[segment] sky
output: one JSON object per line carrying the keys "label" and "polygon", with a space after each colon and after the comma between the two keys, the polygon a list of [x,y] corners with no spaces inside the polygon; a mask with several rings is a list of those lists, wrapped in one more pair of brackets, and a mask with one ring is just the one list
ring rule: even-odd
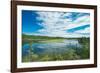
{"label": "sky", "polygon": [[44,36],[57,37],[68,37],[72,38],[76,37],[74,38],[81,37],[89,37],[90,35],[90,13],[70,12],[60,12],[56,11],[58,12],[54,11],[42,11],[26,10],[22,10],[22,32],[23,34],[34,35]]}

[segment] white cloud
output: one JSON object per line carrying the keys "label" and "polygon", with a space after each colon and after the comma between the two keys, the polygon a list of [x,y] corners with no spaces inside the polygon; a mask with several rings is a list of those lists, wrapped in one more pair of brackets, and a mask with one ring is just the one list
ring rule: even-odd
{"label": "white cloud", "polygon": [[78,23],[85,22],[90,22],[89,18],[91,17],[88,15],[84,15],[86,16],[82,16],[78,18],[75,22],[77,23],[78,21]]}
{"label": "white cloud", "polygon": [[[37,12],[38,15],[37,20],[41,20],[42,22],[38,24],[44,28],[37,31],[41,34],[40,35],[52,36],[67,37],[82,37],[83,35],[82,34],[70,33],[66,32],[66,30],[77,27],[89,24],[90,22],[89,17],[90,19],[89,15],[82,16],[77,19],[76,20],[72,22],[72,19],[70,18],[65,18],[71,16],[72,14],[73,13],[69,13],[65,12],[67,13],[63,12]],[[86,33],[82,31],[84,30],[79,30],[81,31],[77,31],[77,32]],[[88,29],[86,29],[83,31],[89,32]]]}
{"label": "white cloud", "polygon": [[51,32],[51,30],[55,31],[60,30],[60,31],[67,28],[67,25],[73,20],[69,19],[67,19],[63,18],[66,16],[65,14],[67,14],[67,17],[69,14],[70,16],[69,12],[68,15],[67,13],[55,12],[51,13],[53,12],[38,12],[36,13],[40,16],[36,18],[39,20],[42,20],[44,22],[38,24],[44,27],[46,31],[50,30]]}
{"label": "white cloud", "polygon": [[71,23],[73,24],[68,25],[67,28],[70,29],[82,26],[89,24],[90,24],[90,16],[89,15],[85,15],[85,16],[80,17],[73,22]]}

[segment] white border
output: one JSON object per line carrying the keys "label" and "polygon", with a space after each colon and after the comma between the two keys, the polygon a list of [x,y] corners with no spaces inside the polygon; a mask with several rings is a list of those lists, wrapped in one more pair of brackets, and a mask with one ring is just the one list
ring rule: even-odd
{"label": "white border", "polygon": [[[17,8],[17,17],[18,15],[17,20],[17,39],[18,37],[17,42],[17,68],[24,68],[35,67],[39,67],[54,66],[69,65],[75,65],[90,64],[94,64],[94,10],[90,9],[82,9],[68,8],[59,8],[55,7],[57,8],[53,7],[47,7],[33,6],[26,6],[18,5]],[[21,34],[22,29],[21,24],[22,26],[22,20],[21,15],[22,17],[21,12],[23,10],[33,10],[48,11],[57,11],[72,12],[85,12],[90,13],[90,24],[91,24],[90,28],[90,32],[93,32],[91,33],[90,34],[90,59],[84,60],[77,60],[71,61],[73,60],[63,61],[57,61],[43,62],[38,62],[24,63],[21,62],[21,54],[22,56],[21,51],[21,46],[22,48],[21,39],[22,41],[21,36],[22,38]]]}

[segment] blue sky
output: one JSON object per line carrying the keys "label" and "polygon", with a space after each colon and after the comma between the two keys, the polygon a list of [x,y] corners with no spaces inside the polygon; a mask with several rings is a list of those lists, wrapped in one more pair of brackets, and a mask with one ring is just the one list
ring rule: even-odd
{"label": "blue sky", "polygon": [[48,36],[55,37],[89,37],[90,35],[90,14],[88,13],[71,12],[57,12],[51,11],[53,12],[47,11],[38,11],[26,10],[22,10],[22,33],[32,35]]}

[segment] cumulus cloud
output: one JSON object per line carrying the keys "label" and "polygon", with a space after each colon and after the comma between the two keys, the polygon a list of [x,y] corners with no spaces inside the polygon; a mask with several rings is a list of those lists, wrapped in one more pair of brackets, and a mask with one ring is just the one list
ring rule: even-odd
{"label": "cumulus cloud", "polygon": [[79,17],[80,14],[77,15],[77,19],[75,20],[72,19],[76,17],[71,16],[74,14],[71,12],[49,12],[43,11],[45,12],[38,12],[40,11],[36,12],[38,14],[37,19],[37,20],[42,22],[38,23],[38,25],[42,26],[43,28],[38,30],[38,31],[40,35],[51,36],[67,37],[74,37],[72,36],[77,37],[82,37],[87,35],[79,34],[80,33],[90,33],[90,31],[89,27],[85,29],[74,31],[76,32],[72,33],[67,32],[67,30],[81,26],[85,25],[90,24],[90,16],[88,15],[84,15]]}

